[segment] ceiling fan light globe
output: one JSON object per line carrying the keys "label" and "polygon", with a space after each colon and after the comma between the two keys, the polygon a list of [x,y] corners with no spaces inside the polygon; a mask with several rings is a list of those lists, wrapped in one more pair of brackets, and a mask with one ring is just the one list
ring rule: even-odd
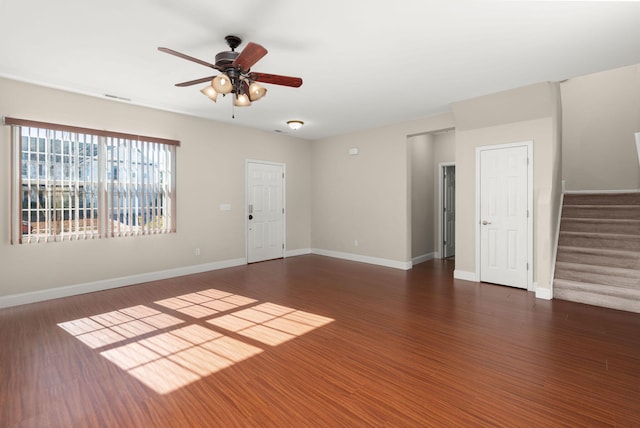
{"label": "ceiling fan light globe", "polygon": [[253,82],[249,87],[249,97],[251,101],[255,101],[260,99],[266,95],[267,89],[255,82]]}
{"label": "ceiling fan light globe", "polygon": [[237,107],[246,107],[251,105],[251,101],[249,97],[245,94],[238,94],[235,99],[234,104]]}
{"label": "ceiling fan light globe", "polygon": [[200,92],[207,96],[210,99],[214,102],[216,102],[218,93],[217,93],[215,89],[210,85],[202,89],[201,90]]}
{"label": "ceiling fan light globe", "polygon": [[222,73],[222,74],[215,76],[212,80],[211,85],[215,90],[217,92],[223,94],[227,94],[231,92],[233,88],[233,85],[230,79],[226,74]]}

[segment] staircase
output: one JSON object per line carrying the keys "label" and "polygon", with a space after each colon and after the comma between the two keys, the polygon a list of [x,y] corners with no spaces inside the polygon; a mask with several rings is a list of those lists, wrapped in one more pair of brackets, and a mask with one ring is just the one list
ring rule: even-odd
{"label": "staircase", "polygon": [[565,194],[562,213],[554,279],[554,298],[567,300],[604,307],[640,313],[640,193],[594,194]]}

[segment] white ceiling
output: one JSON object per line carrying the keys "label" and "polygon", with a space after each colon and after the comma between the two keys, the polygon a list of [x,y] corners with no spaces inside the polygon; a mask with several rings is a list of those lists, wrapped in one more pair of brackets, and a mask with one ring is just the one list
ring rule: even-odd
{"label": "white ceiling", "polygon": [[[270,131],[289,132],[284,123],[289,119],[301,119],[307,124],[294,135],[308,140],[419,118],[448,111],[450,103],[524,85],[546,81],[556,81],[640,62],[640,2],[429,0],[328,0],[311,2],[296,0],[102,0],[0,0],[0,76],[7,77],[102,97],[108,94],[129,99],[131,103],[159,108]],[[223,38],[230,33],[245,40],[261,44],[270,52],[253,67],[253,71],[303,77],[304,85],[299,89],[269,85],[266,97],[247,108],[237,109],[233,120],[230,96],[213,103],[198,91],[206,84],[178,89],[173,84],[214,74],[210,68],[156,51],[161,45],[213,63],[216,52],[228,49]]]}

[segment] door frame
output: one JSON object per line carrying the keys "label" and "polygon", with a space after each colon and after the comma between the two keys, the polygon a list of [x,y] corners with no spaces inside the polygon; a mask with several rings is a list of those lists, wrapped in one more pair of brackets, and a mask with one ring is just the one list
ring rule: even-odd
{"label": "door frame", "polygon": [[527,291],[534,291],[533,274],[534,267],[533,260],[533,220],[535,212],[533,202],[533,139],[519,142],[476,147],[476,171],[475,175],[476,193],[475,226],[475,239],[476,243],[475,256],[475,272],[476,282],[480,282],[481,274],[481,244],[480,240],[481,230],[481,185],[480,156],[482,151],[511,148],[525,146],[527,149],[527,179],[528,183],[527,194],[528,213],[527,224],[527,263],[528,267],[527,274]]}
{"label": "door frame", "polygon": [[444,245],[445,219],[443,215],[444,204],[443,202],[445,193],[444,190],[445,183],[443,178],[445,171],[447,167],[455,167],[455,162],[446,162],[442,163],[439,163],[439,189],[438,202],[438,234],[437,238],[438,240],[439,258],[443,260],[445,251],[444,249]]}
{"label": "door frame", "polygon": [[245,169],[244,176],[245,180],[244,187],[244,224],[245,260],[245,264],[248,264],[249,256],[249,233],[248,235],[249,221],[248,217],[249,213],[248,205],[249,167],[249,163],[255,163],[267,165],[281,166],[284,175],[283,178],[282,197],[283,217],[282,234],[283,232],[283,258],[286,258],[286,224],[287,226],[286,219],[287,212],[286,205],[286,163],[250,159],[245,159]]}

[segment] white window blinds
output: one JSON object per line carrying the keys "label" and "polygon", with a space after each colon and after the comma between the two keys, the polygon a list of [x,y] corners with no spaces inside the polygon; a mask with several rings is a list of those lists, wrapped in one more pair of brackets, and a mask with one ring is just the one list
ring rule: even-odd
{"label": "white window blinds", "polygon": [[12,169],[12,243],[32,243],[167,233],[175,232],[175,162],[177,141],[9,118],[5,118],[5,124],[11,125],[13,130]]}

